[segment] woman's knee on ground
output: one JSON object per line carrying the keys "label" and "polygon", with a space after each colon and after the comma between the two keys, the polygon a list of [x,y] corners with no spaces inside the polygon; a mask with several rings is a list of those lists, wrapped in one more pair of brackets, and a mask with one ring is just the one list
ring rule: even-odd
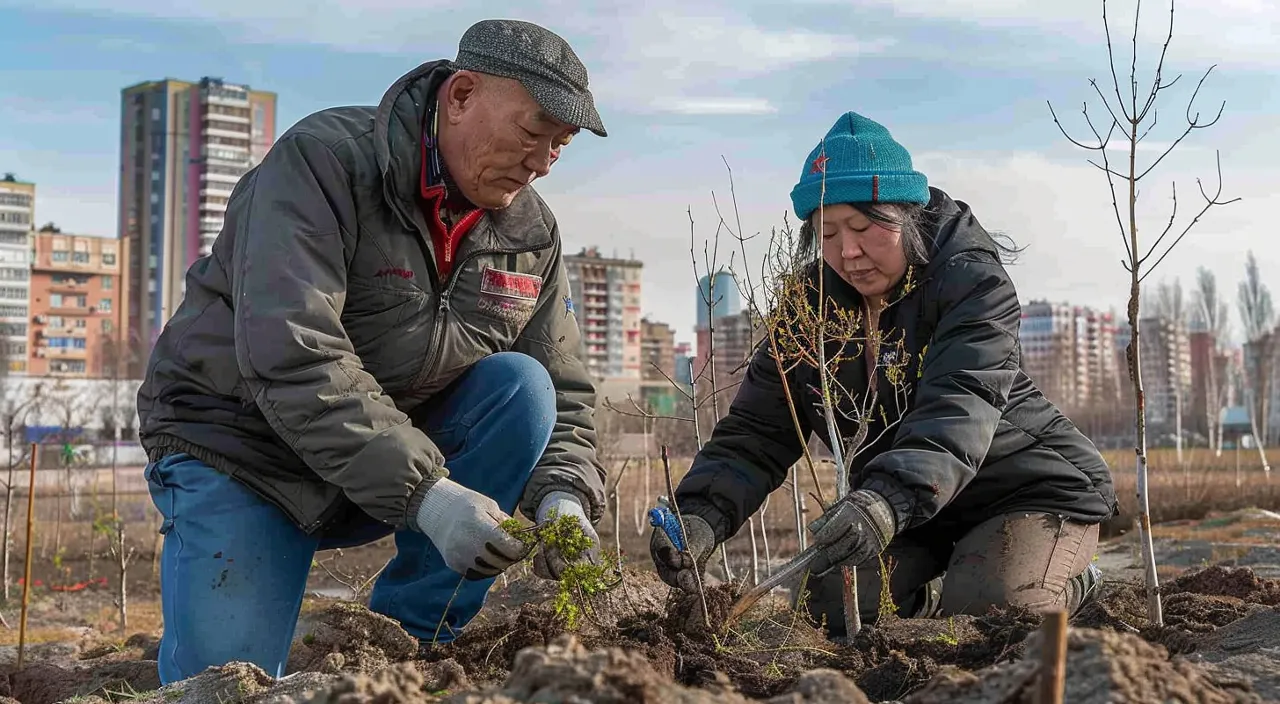
{"label": "woman's knee on ground", "polygon": [[1021,513],[996,518],[979,525],[958,542],[949,565],[943,587],[941,608],[943,613],[983,615],[992,607],[1020,607],[1037,610],[1064,607],[1071,597],[1070,582],[1087,568],[1096,549],[1099,527],[1095,524],[1084,524],[1048,514]]}

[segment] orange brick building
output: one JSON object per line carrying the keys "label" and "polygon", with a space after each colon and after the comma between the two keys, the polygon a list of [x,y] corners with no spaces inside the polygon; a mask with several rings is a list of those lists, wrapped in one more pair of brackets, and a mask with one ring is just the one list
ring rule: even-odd
{"label": "orange brick building", "polygon": [[67,234],[45,228],[36,234],[35,255],[31,270],[29,307],[30,315],[27,374],[31,376],[90,377],[112,377],[111,360],[122,329],[122,302],[128,300],[126,240]]}

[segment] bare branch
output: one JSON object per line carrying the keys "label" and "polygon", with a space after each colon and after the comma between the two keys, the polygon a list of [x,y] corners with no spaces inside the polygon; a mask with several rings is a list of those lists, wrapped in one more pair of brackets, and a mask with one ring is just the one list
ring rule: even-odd
{"label": "bare branch", "polygon": [[1200,179],[1196,179],[1201,193],[1205,200],[1205,204],[1183,231],[1156,261],[1148,268],[1147,273],[1142,275],[1139,281],[1144,280],[1164,259],[1191,230],[1207,212],[1211,207],[1231,204],[1240,201],[1240,196],[1229,200],[1220,200],[1223,186],[1220,158],[1220,153],[1215,152],[1216,168],[1218,179],[1218,186],[1213,198],[1207,195]]}

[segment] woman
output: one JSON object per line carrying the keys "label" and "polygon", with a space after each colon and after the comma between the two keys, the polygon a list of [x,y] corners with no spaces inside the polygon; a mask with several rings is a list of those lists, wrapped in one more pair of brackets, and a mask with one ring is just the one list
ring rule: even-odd
{"label": "woman", "polygon": [[[843,635],[840,565],[857,566],[861,618],[870,624],[879,612],[883,561],[899,617],[984,613],[990,606],[1064,607],[1073,613],[1093,591],[1100,577],[1092,562],[1101,522],[1116,513],[1116,501],[1108,467],[1094,445],[1033,385],[1020,366],[1018,295],[1002,264],[1003,248],[981,226],[967,205],[932,187],[884,127],[852,111],[842,115],[806,161],[792,195],[803,249],[821,248],[823,289],[831,307],[856,312],[895,344],[883,348],[873,371],[860,348],[851,347],[835,376],[841,387],[864,399],[872,370],[879,399],[903,399],[870,418],[866,444],[850,463],[850,493],[809,526],[820,554],[811,568],[809,608],[835,638]],[[685,519],[688,555],[678,552],[660,529],[651,536],[651,554],[664,581],[689,590],[715,547],[736,533],[803,455],[786,394],[795,398],[802,436],[817,432],[830,449],[816,365],[787,365],[785,387],[767,340],[757,348],[733,403],[675,492]],[[857,427],[844,413],[837,413],[841,438],[852,438]],[[816,263],[806,273],[816,292]]]}

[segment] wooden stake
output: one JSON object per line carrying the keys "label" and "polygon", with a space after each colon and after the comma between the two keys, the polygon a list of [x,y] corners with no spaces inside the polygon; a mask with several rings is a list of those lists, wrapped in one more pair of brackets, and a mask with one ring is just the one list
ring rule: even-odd
{"label": "wooden stake", "polygon": [[1066,610],[1057,610],[1046,614],[1041,627],[1041,660],[1036,699],[1038,704],[1063,704],[1064,698],[1068,624],[1068,616]]}
{"label": "wooden stake", "polygon": [[36,477],[38,444],[32,442],[30,452],[29,489],[26,531],[26,552],[24,566],[24,576],[20,616],[18,653],[17,658],[17,669],[21,670],[23,666],[29,597],[31,582],[33,555],[33,542],[35,514]]}

